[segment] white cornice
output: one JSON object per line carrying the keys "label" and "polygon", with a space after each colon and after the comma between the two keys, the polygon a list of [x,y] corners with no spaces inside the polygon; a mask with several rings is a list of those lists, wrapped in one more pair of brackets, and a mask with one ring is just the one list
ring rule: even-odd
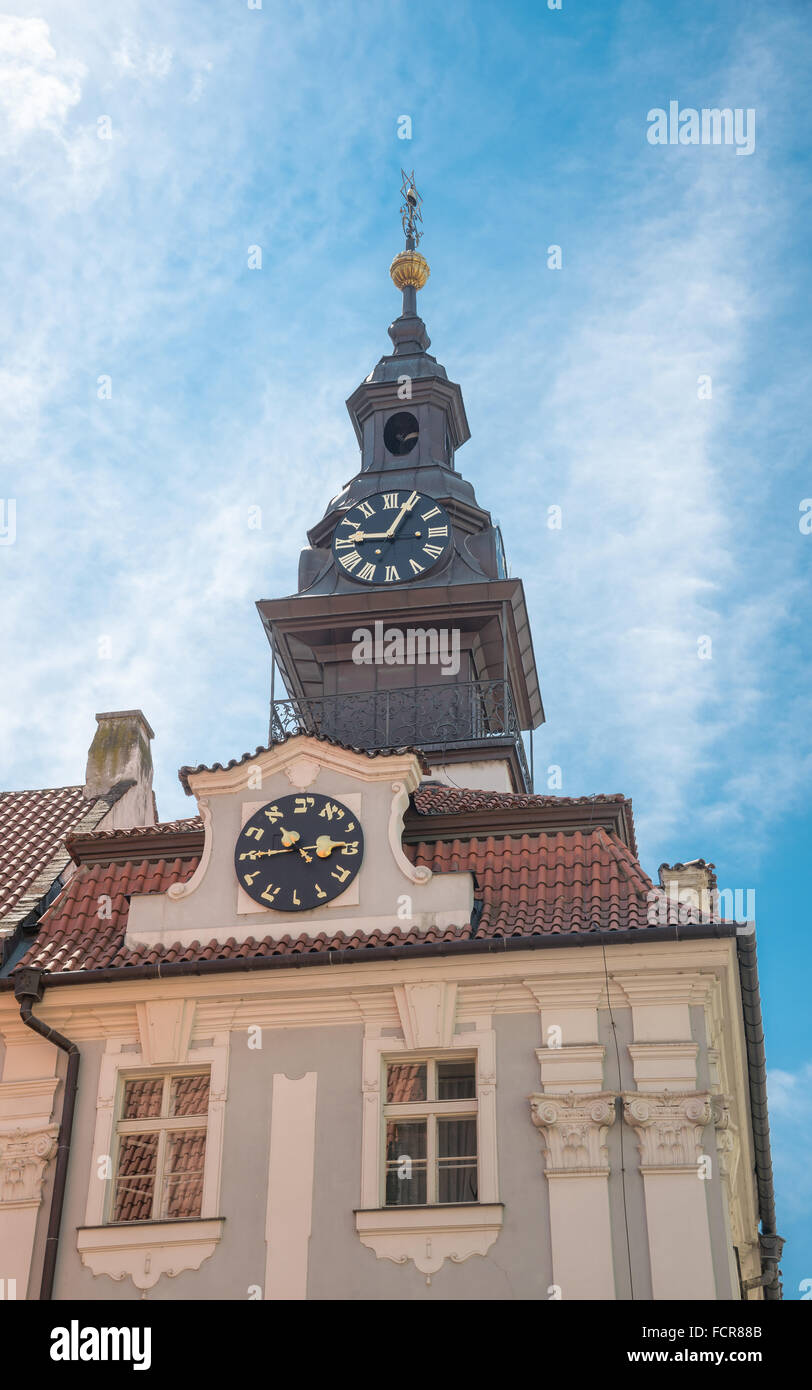
{"label": "white cornice", "polygon": [[415,753],[370,755],[351,751],[303,734],[276,745],[230,768],[192,772],[187,775],[188,785],[196,797],[211,797],[243,790],[256,790],[257,786],[308,756],[317,762],[320,768],[343,773],[363,782],[371,783],[392,780],[404,783],[410,793],[420,784],[422,773],[419,758]]}
{"label": "white cornice", "polygon": [[[602,948],[586,946],[574,951],[568,949],[465,956],[369,961],[360,950],[358,963],[305,968],[129,980],[124,969],[119,980],[81,984],[47,990],[36,1015],[73,1038],[103,1037],[111,1033],[137,1036],[135,1005],[147,999],[196,998],[205,1014],[207,1006],[234,1006],[235,1020],[240,1017],[244,1000],[254,1009],[265,1000],[270,1008],[297,1007],[317,1022],[320,1011],[343,1012],[347,1022],[359,1020],[358,994],[368,997],[405,981],[453,980],[459,984],[457,1014],[460,1021],[484,1012],[536,1012],[535,995],[544,993],[550,980],[567,988],[597,991],[605,970]],[[645,946],[608,946],[610,972],[617,969],[611,955],[624,964],[623,979],[645,990],[647,974],[654,974],[657,1002],[667,1004],[685,999],[685,971],[701,982],[703,992],[713,984],[714,973],[735,972],[735,943],[727,939],[685,943],[650,942]],[[16,1000],[10,995],[0,995],[0,1032],[8,1039],[30,1043],[30,1032],[21,1025]],[[726,1006],[739,1008],[734,979]],[[198,1019],[195,1036],[207,1026]],[[393,1001],[392,1024],[399,1023]],[[672,979],[673,997],[669,995],[667,979]],[[521,1009],[521,996],[526,990],[526,1005]]]}

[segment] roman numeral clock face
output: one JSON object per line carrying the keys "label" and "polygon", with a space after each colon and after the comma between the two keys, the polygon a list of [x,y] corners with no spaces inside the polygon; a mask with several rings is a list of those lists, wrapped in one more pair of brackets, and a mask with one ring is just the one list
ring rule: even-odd
{"label": "roman numeral clock face", "polygon": [[452,536],[449,516],[443,507],[432,498],[414,491],[399,490],[370,496],[351,508],[336,528],[332,545],[335,562],[355,581],[372,585],[398,584],[419,578],[437,565],[448,550]]}
{"label": "roman numeral clock face", "polygon": [[240,834],[235,847],[235,866],[238,879],[245,892],[261,906],[285,912],[312,910],[344,892],[357,874],[362,863],[364,843],[363,832],[355,814],[339,802],[322,795],[284,796],[260,809],[247,821]]}

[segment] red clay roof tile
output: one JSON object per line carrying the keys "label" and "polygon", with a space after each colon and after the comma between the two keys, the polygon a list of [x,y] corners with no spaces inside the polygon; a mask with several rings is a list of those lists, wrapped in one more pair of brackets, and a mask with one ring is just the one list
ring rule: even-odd
{"label": "red clay roof tile", "polygon": [[437,872],[472,872],[475,882],[475,897],[482,908],[473,921],[419,933],[413,928],[363,934],[326,933],[258,939],[176,943],[162,947],[124,947],[129,894],[165,892],[171,884],[187,880],[197,867],[198,857],[82,864],[40,924],[39,935],[18,967],[34,966],[56,973],[162,962],[244,958],[332,950],[357,949],[360,957],[370,947],[479,938],[646,928],[651,883],[628,848],[614,835],[597,826],[593,831],[425,842],[405,848],[413,859]]}
{"label": "red clay roof tile", "polygon": [[69,862],[64,840],[72,830],[93,830],[109,808],[109,801],[102,799],[85,799],[82,786],[0,793],[0,926],[8,930],[26,917],[49,890]]}

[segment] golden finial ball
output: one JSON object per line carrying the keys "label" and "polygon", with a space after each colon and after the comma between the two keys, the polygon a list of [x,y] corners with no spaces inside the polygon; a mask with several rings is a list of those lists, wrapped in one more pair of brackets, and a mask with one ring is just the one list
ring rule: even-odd
{"label": "golden finial ball", "polygon": [[410,286],[421,290],[428,280],[430,273],[429,265],[425,259],[419,252],[412,250],[407,250],[400,253],[395,257],[390,266],[390,275],[397,288],[402,290]]}

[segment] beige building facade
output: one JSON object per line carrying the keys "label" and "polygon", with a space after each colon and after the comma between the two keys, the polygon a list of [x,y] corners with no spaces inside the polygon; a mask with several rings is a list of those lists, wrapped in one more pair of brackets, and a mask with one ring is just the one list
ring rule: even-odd
{"label": "beige building facade", "polygon": [[[471,872],[435,871],[403,846],[405,800],[421,785],[421,761],[412,753],[375,757],[302,736],[227,769],[188,775],[204,820],[200,858],[155,859],[148,832],[89,836],[72,882],[75,898],[40,944],[37,965],[18,968],[0,1002],[2,1036],[0,1236],[19,1295],[37,1298],[43,1271],[66,1062],[64,1051],[26,1026],[19,1011],[32,1003],[40,1024],[72,1041],[81,1059],[53,1294],[56,1299],[201,1298],[729,1299],[762,1294],[758,1202],[735,928],[637,929],[638,941],[556,935],[482,938],[463,933],[481,889]],[[233,864],[235,836],[260,785],[263,804],[319,792],[354,810],[369,833],[352,911],[340,899],[318,908],[302,924],[311,949],[288,954],[288,914],[245,911]],[[462,1100],[409,1100],[394,1109],[399,1117],[469,1114],[476,1124],[476,1201],[387,1203],[388,1078],[391,1066],[441,1066],[470,1061],[473,1093]],[[206,1104],[183,1123],[205,1138],[192,1216],[122,1220],[115,1206],[128,1127],[125,1104],[127,1082],[172,1085],[204,1077]],[[76,913],[84,876],[86,908],[114,884],[123,853],[148,876],[150,861],[168,882],[164,892],[131,893],[123,944],[139,963],[94,969],[92,935],[85,917],[80,971],[62,934]],[[173,1115],[135,1121],[139,1133],[172,1133]],[[194,958],[150,965],[149,954],[170,946]],[[351,931],[359,944],[312,949]]]}

